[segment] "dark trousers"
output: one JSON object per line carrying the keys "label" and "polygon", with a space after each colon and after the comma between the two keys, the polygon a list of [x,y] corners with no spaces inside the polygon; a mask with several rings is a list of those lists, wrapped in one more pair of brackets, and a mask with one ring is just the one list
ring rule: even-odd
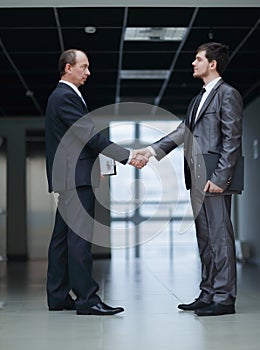
{"label": "dark trousers", "polygon": [[58,307],[66,302],[70,298],[69,291],[72,290],[77,297],[75,304],[77,310],[85,309],[98,303],[100,300],[96,293],[99,288],[97,282],[93,279],[92,273],[91,239],[93,234],[95,198],[92,188],[89,186],[81,187],[76,190],[59,193],[58,208],[56,214],[55,223],[49,247],[48,258],[47,287],[47,297],[49,307]]}
{"label": "dark trousers", "polygon": [[200,288],[201,292],[199,298],[206,303],[213,301],[227,305],[235,303],[236,295],[236,267],[235,244],[233,228],[230,217],[231,211],[231,195],[219,195],[203,196],[199,191],[191,190],[191,200],[195,221],[196,232],[200,257],[202,266]]}

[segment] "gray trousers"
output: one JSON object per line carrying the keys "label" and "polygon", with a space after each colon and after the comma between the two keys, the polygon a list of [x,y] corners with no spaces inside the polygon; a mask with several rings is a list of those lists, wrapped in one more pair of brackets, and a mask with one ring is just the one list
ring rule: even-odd
{"label": "gray trousers", "polygon": [[227,305],[235,303],[236,295],[236,267],[235,244],[233,228],[230,217],[231,211],[231,195],[217,195],[203,196],[198,190],[191,190],[191,200],[195,222],[196,232],[199,251],[202,267],[201,273],[200,294],[199,299],[207,303],[209,303],[213,301]]}

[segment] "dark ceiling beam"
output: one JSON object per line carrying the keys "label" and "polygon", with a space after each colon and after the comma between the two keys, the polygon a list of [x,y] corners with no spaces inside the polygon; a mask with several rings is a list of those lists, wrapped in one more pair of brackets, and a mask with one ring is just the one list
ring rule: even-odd
{"label": "dark ceiling beam", "polygon": [[198,6],[194,11],[185,34],[174,56],[169,69],[169,73],[165,80],[164,81],[158,95],[157,96],[154,100],[154,107],[152,112],[154,113],[159,105],[169,82],[170,78],[172,74],[182,49],[184,45],[185,44],[190,32],[199,10]]}
{"label": "dark ceiling beam", "polygon": [[61,52],[65,51],[64,50],[64,43],[62,31],[60,23],[59,16],[57,8],[53,8],[54,14],[55,19],[57,28],[59,41]]}
{"label": "dark ceiling beam", "polygon": [[256,82],[254,85],[250,86],[250,87],[243,95],[243,99],[247,99],[254,91],[258,89],[260,85],[260,81]]}
{"label": "dark ceiling beam", "polygon": [[120,42],[119,53],[118,66],[117,77],[116,90],[115,99],[115,103],[119,103],[120,101],[120,77],[122,66],[123,57],[124,41],[125,33],[127,24],[128,12],[128,7],[125,7],[124,12],[123,24],[122,29]]}
{"label": "dark ceiling beam", "polygon": [[7,51],[4,44],[3,43],[1,37],[0,40],[0,45],[2,49],[4,54],[14,70],[23,86],[25,89],[25,95],[31,99],[35,106],[38,111],[39,111],[40,115],[42,115],[44,114],[42,109],[40,105],[34,95],[34,93],[29,87],[18,68]]}
{"label": "dark ceiling beam", "polygon": [[[259,26],[260,22],[260,18],[259,17],[257,21],[255,24],[250,30],[247,34],[239,44],[233,51],[231,55],[230,54],[229,64],[231,61],[243,46],[255,31]],[[245,91],[243,95],[243,99],[249,98],[251,94],[259,87],[260,83],[259,81],[253,85],[246,91]]]}
{"label": "dark ceiling beam", "polygon": [[258,18],[257,22],[255,24],[250,30],[244,38],[237,46],[233,51],[231,55],[230,54],[229,64],[231,61],[234,57],[239,51],[240,49],[246,42],[251,36],[258,27],[260,23],[260,18]]}

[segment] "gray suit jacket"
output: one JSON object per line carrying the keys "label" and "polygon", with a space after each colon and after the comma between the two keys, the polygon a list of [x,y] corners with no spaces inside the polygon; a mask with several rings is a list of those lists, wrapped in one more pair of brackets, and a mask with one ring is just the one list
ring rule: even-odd
{"label": "gray suit jacket", "polygon": [[[158,141],[151,145],[157,153],[157,159],[159,160],[184,142],[184,167],[186,187],[189,189],[194,186],[201,190],[201,177],[205,177],[203,184],[206,185],[206,180],[210,180],[215,184],[225,190],[222,194],[229,194],[228,187],[231,183],[235,165],[236,165],[238,158],[242,153],[242,147],[241,143],[242,133],[242,120],[243,102],[241,96],[238,91],[220,79],[208,96],[201,109],[195,123],[192,131],[189,130],[190,121],[195,97],[191,102],[188,108],[187,114],[183,121],[179,124],[178,128]],[[219,154],[219,160],[216,168],[209,179],[207,179],[201,163],[201,154]],[[191,177],[195,182],[191,184]]]}

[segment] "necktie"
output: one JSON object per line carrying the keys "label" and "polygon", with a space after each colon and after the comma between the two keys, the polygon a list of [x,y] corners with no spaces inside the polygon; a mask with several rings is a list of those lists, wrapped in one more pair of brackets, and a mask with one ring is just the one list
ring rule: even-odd
{"label": "necktie", "polygon": [[197,96],[195,100],[193,108],[192,113],[190,124],[190,130],[192,130],[194,126],[195,121],[198,108],[203,95],[206,90],[207,89],[203,88],[202,89],[198,95]]}

